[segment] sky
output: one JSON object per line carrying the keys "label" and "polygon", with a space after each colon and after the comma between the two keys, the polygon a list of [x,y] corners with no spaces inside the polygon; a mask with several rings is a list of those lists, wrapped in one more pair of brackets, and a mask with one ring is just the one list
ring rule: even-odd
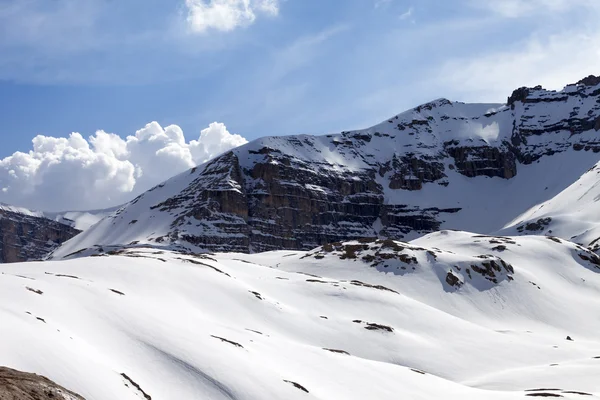
{"label": "sky", "polygon": [[371,126],[405,110],[440,97],[458,101],[503,103],[516,87],[540,85],[557,90],[588,75],[600,73],[600,0],[144,0],[0,0],[0,202],[49,211],[95,209],[121,204],[166,179],[227,150],[261,136],[297,134],[325,134]]}

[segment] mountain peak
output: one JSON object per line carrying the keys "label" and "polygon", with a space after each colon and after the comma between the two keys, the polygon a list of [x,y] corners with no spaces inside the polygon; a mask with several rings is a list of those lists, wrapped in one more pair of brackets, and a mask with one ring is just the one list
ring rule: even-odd
{"label": "mountain peak", "polygon": [[[597,160],[600,145],[595,128],[600,120],[600,91],[584,86],[559,92],[546,91],[539,87],[518,89],[509,99],[510,107],[500,104],[466,104],[438,98],[367,129],[322,136],[299,135],[262,138],[228,152],[151,190],[64,245],[54,255],[58,257],[97,246],[146,245],[201,251],[258,252],[281,249],[307,250],[326,243],[368,237],[382,237],[405,241],[439,229],[456,229],[487,233],[497,231],[528,209],[547,200],[577,179]],[[520,194],[507,197],[507,192]]]}
{"label": "mountain peak", "polygon": [[600,76],[590,75],[589,76],[577,82],[577,84],[578,84],[586,86],[595,86],[600,85]]}

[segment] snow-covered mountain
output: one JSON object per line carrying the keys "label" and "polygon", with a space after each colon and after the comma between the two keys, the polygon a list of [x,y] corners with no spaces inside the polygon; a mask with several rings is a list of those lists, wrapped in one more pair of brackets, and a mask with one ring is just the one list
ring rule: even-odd
{"label": "snow-covered mountain", "polygon": [[515,91],[506,104],[467,104],[440,99],[400,114],[369,129],[324,136],[291,136],[262,138],[224,154],[153,188],[64,245],[54,255],[58,257],[96,246],[146,244],[193,250],[256,252],[279,249],[310,249],[326,243],[364,237],[380,237],[408,240],[439,229],[457,229],[485,233],[501,230],[533,207],[552,199],[576,181],[600,159],[600,78],[591,76],[558,92],[535,88],[522,88]]}
{"label": "snow-covered mountain", "polygon": [[43,259],[53,250],[62,243],[81,232],[62,220],[58,221],[48,219],[42,212],[36,212],[23,208],[0,204],[0,263]]}
{"label": "snow-covered mountain", "polygon": [[50,212],[37,211],[11,205],[0,203],[0,263],[39,260],[44,258],[65,241],[86,230],[107,216],[110,215],[120,207],[100,210],[80,211]]}
{"label": "snow-covered mountain", "polygon": [[600,397],[600,315],[600,257],[581,246],[551,236],[512,237],[486,236],[463,232],[441,231],[408,243],[372,239],[326,245],[308,252],[282,251],[254,254],[186,254],[147,248],[130,248],[64,261],[0,265],[0,362],[11,368],[41,374],[90,400],[151,400],[378,399],[522,399],[532,397],[554,397],[576,399]]}
{"label": "snow-covered mountain", "polygon": [[[600,194],[600,78],[589,77],[556,93],[538,87],[517,89],[505,105],[456,103],[441,99],[415,108],[369,129],[324,136],[265,137],[229,152],[161,184],[108,215],[54,251],[52,261],[0,265],[0,364],[15,370],[38,373],[90,400],[179,399],[249,400],[258,399],[518,399],[536,397],[575,399],[600,397],[600,313],[600,249],[597,204]],[[49,215],[6,207],[0,211],[38,220]],[[49,216],[54,219],[90,218],[102,212]]]}

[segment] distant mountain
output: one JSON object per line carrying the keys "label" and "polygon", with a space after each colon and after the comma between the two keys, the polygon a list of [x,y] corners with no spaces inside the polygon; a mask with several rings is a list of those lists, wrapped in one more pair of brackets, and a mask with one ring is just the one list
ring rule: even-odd
{"label": "distant mountain", "polygon": [[0,263],[25,261],[42,259],[62,243],[81,232],[68,224],[48,219],[40,213],[21,208],[0,204]]}
{"label": "distant mountain", "polygon": [[111,207],[113,208],[95,210],[77,211],[49,212],[42,212],[41,214],[45,217],[71,226],[78,230],[85,231],[105,217],[110,215],[121,207]]}
{"label": "distant mountain", "polygon": [[64,245],[55,253],[57,257],[94,246],[146,244],[193,250],[251,252],[281,249],[311,249],[326,243],[363,237],[379,237],[408,240],[439,229],[455,229],[486,233],[498,231],[535,206],[552,199],[580,178],[600,157],[600,78],[591,76],[555,92],[538,87],[516,89],[505,104],[468,104],[441,99],[419,106],[368,129],[323,136],[299,136],[265,137],[235,149],[153,188]]}

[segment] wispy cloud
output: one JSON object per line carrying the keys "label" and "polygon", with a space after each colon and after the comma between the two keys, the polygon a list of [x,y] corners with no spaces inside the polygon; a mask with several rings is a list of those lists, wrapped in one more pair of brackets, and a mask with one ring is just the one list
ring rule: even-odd
{"label": "wispy cloud", "polygon": [[[219,67],[225,60],[225,53],[248,39],[239,35],[217,35],[209,37],[189,34],[193,31],[189,25],[186,0],[153,2],[153,9],[139,9],[137,2],[128,0],[0,0],[0,80],[39,84],[98,84],[139,85],[202,77]],[[279,0],[261,0],[248,3],[249,10],[256,15],[272,15],[278,12]]]}
{"label": "wispy cloud", "polygon": [[533,14],[539,14],[559,12],[584,7],[599,7],[598,0],[471,0],[471,4],[475,7],[489,10],[499,15],[510,18],[518,18],[527,16]]}
{"label": "wispy cloud", "polygon": [[299,37],[294,42],[282,49],[276,51],[273,56],[272,65],[270,69],[269,76],[269,81],[276,81],[282,79],[291,72],[310,64],[318,54],[321,45],[330,39],[340,34],[349,29],[349,25],[335,25],[319,32]]}
{"label": "wispy cloud", "polygon": [[410,7],[410,8],[399,16],[400,19],[403,20],[407,20],[413,17],[414,11],[414,7]]}
{"label": "wispy cloud", "polygon": [[534,86],[540,84],[549,89],[562,89],[566,83],[573,83],[587,75],[598,74],[600,62],[600,28],[592,31],[566,31],[546,37],[536,35],[507,49],[494,50],[471,57],[453,59],[444,63],[435,82],[449,91],[462,94],[471,101],[497,101],[505,99],[513,89],[523,86]]}
{"label": "wispy cloud", "polygon": [[[472,7],[491,11],[489,23],[501,26],[513,26],[515,17],[530,21],[528,32],[524,39],[491,45],[471,52],[468,56],[454,57],[445,60],[432,82],[449,92],[455,93],[470,101],[503,101],[516,87],[541,85],[549,89],[562,89],[565,84],[575,82],[585,76],[599,73],[600,57],[600,28],[596,22],[600,16],[600,2],[593,0],[469,0]],[[563,24],[555,22],[557,18],[578,20],[567,27]]]}
{"label": "wispy cloud", "polygon": [[374,5],[375,8],[381,8],[389,6],[391,4],[392,0],[375,0]]}

